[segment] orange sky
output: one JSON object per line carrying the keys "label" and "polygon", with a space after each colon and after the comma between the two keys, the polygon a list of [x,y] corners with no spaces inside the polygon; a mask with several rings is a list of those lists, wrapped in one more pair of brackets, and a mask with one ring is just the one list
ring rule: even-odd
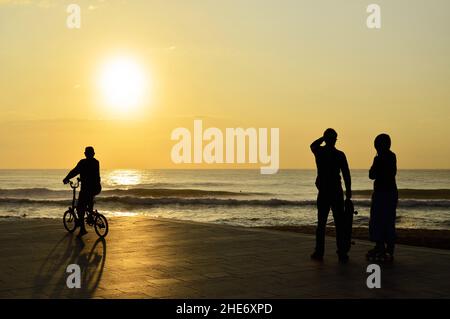
{"label": "orange sky", "polygon": [[[177,166],[171,162],[170,151],[175,142],[170,140],[170,132],[177,127],[192,127],[194,119],[203,119],[204,127],[280,127],[280,162],[282,168],[312,168],[315,164],[308,145],[328,127],[334,127],[339,133],[338,148],[345,150],[352,168],[368,168],[374,155],[373,140],[378,133],[386,132],[391,135],[400,168],[450,168],[450,148],[448,144],[450,111],[450,43],[448,39],[450,3],[446,1],[376,1],[382,7],[382,29],[370,31],[365,24],[367,3],[363,1],[278,1],[74,1],[81,6],[81,30],[71,30],[66,27],[66,7],[71,1],[0,1],[0,146],[2,150],[0,168],[68,168],[81,157],[84,146],[93,144],[104,168],[193,168],[199,166]],[[99,88],[99,73],[105,62],[117,56],[125,56],[136,64],[147,80],[146,96],[135,109],[119,112],[106,102]],[[202,168],[225,168],[249,166],[206,166]]]}

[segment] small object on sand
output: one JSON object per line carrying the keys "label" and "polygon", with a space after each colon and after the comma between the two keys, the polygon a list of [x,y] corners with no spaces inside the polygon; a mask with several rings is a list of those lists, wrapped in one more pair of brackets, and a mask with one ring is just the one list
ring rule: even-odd
{"label": "small object on sand", "polygon": [[22,218],[26,218],[27,216],[28,215],[24,213],[22,216]]}

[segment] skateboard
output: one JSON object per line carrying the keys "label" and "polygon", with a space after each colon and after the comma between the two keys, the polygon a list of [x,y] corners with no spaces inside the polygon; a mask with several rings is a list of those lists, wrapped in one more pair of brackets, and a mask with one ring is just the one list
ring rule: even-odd
{"label": "skateboard", "polygon": [[358,213],[354,208],[354,207],[353,203],[351,199],[347,199],[345,200],[344,213],[344,232],[346,235],[346,241],[348,246],[348,250],[350,250],[351,245],[354,245],[355,243],[352,239],[352,231],[353,219],[354,215],[358,215]]}

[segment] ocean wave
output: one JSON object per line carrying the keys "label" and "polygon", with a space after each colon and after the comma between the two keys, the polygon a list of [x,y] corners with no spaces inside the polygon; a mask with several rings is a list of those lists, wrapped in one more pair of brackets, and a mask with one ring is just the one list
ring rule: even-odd
{"label": "ocean wave", "polygon": [[157,182],[155,183],[143,183],[139,184],[140,189],[141,188],[167,188],[176,189],[192,187],[231,187],[237,184],[236,183],[230,182],[177,182],[165,183],[161,182]]}
{"label": "ocean wave", "polygon": [[[277,196],[273,193],[232,191],[218,190],[212,190],[189,188],[151,188],[137,187],[135,188],[124,188],[104,189],[99,197],[127,196],[134,197],[177,197],[186,198],[227,197],[256,196]],[[45,188],[19,188],[17,189],[0,189],[0,197],[5,197],[39,199],[70,198],[71,194],[70,189],[64,190],[57,190]],[[399,189],[399,196],[400,200],[450,200],[450,189]],[[352,190],[356,199],[369,199],[372,194],[372,190],[367,189],[365,190]]]}
{"label": "ocean wave", "polygon": [[[404,199],[450,199],[450,189],[410,189],[407,188],[398,190],[399,198]],[[367,190],[353,190],[353,194],[356,196],[365,197],[370,197],[374,191],[366,189]]]}
{"label": "ocean wave", "polygon": [[[168,197],[158,197],[160,198],[146,197],[120,196],[111,196],[107,197],[96,197],[95,202],[98,204],[119,204],[128,205],[136,207],[156,206],[179,205],[190,205],[194,206],[198,205],[221,206],[296,206],[315,205],[316,201],[314,200],[296,201],[277,199],[260,200],[256,199],[252,200],[246,200],[215,198],[190,198]],[[12,197],[8,198],[0,198],[0,204],[31,204],[54,205],[65,205],[70,204],[71,200],[65,199],[42,199],[16,198]]]}
{"label": "ocean wave", "polygon": [[[110,196],[125,196],[148,197],[205,197],[212,196],[216,197],[260,195],[268,195],[267,193],[247,192],[220,191],[216,190],[187,189],[185,188],[178,189],[168,188],[138,188],[120,189],[107,189],[103,190],[99,197]],[[71,194],[70,190],[54,190],[46,188],[20,188],[18,189],[0,189],[0,197],[17,197],[21,198],[26,197],[52,198],[59,197],[70,198]]]}
{"label": "ocean wave", "polygon": [[[219,198],[210,197],[204,198],[157,197],[112,196],[106,197],[96,197],[96,204],[114,205],[118,205],[136,208],[142,208],[156,206],[168,206],[172,205],[191,206],[247,206],[272,207],[289,206],[293,207],[312,206],[316,206],[316,200],[299,200],[299,201],[274,198],[268,199],[241,199]],[[0,198],[0,204],[18,205],[22,205],[26,204],[31,205],[67,205],[71,203],[70,199],[37,199],[5,197]],[[450,208],[450,200],[400,200],[398,207],[403,208]],[[370,207],[370,200],[354,200],[355,207]]]}

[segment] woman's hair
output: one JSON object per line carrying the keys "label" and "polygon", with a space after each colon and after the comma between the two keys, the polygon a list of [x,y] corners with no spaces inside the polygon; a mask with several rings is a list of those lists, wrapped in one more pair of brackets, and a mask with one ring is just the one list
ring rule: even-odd
{"label": "woman's hair", "polygon": [[386,151],[390,149],[391,145],[391,140],[389,135],[384,133],[380,134],[375,138],[374,145],[378,152],[379,151]]}

